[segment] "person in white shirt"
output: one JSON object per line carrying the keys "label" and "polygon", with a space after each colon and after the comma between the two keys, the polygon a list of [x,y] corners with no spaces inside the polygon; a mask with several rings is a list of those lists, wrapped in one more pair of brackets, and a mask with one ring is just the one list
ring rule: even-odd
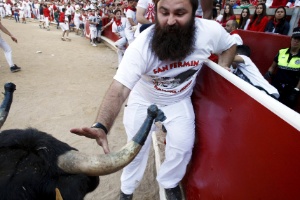
{"label": "person in white shirt", "polygon": [[9,17],[10,18],[12,18],[12,8],[10,3],[6,2],[4,5],[5,11],[5,15]]}
{"label": "person in white shirt", "polygon": [[5,17],[5,11],[4,6],[4,2],[1,0],[0,3],[0,17],[3,18]]}
{"label": "person in white shirt", "polygon": [[154,0],[139,0],[137,5],[136,18],[138,22],[138,24],[134,37],[137,37],[140,33],[140,27],[144,24],[151,24],[155,22],[155,5],[153,1]]}
{"label": "person in white shirt", "polygon": [[136,15],[136,8],[138,0],[129,0],[129,5],[126,13],[127,23],[126,21],[125,32],[126,38],[129,44],[131,44],[134,40],[134,35],[136,28],[137,24]]}
{"label": "person in white shirt", "polygon": [[97,20],[96,16],[95,15],[95,10],[89,9],[89,15],[88,19],[89,23],[90,35],[91,45],[95,47],[98,45],[96,45],[97,31],[97,27],[96,27],[98,23]]}
{"label": "person in white shirt", "polygon": [[114,43],[118,50],[117,50],[119,65],[121,61],[126,48],[127,41],[125,35],[125,28],[126,20],[128,20],[124,17],[122,17],[122,12],[121,10],[117,10],[113,13],[115,14],[115,19],[112,25],[112,31],[119,39]]}
{"label": "person in white shirt", "polygon": [[230,33],[231,36],[234,37],[234,41],[235,40],[237,45],[241,45],[243,44],[243,40],[242,39],[238,34],[236,31],[237,29],[238,24],[236,20],[229,20],[226,24],[226,26],[224,27],[227,32]]}
{"label": "person in white shirt", "polygon": [[257,67],[252,61],[250,58],[250,49],[248,46],[244,45],[238,45],[237,48],[236,55],[233,62],[232,66],[233,68],[231,71],[237,76],[255,87],[276,99],[280,98],[279,97],[279,93],[278,90],[267,81],[262,75]]}

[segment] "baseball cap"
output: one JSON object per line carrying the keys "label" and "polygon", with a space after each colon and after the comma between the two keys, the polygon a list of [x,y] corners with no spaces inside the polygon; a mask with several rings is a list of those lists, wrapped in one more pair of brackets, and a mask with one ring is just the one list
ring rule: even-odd
{"label": "baseball cap", "polygon": [[297,27],[293,29],[292,38],[299,38],[300,40],[300,27]]}

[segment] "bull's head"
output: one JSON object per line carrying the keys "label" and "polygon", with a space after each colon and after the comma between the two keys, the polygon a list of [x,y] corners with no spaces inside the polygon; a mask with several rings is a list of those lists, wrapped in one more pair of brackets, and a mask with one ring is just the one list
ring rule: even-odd
{"label": "bull's head", "polygon": [[[154,105],[153,105],[148,108],[148,114],[145,120],[140,129],[133,139],[129,142],[118,152],[104,155],[88,155],[84,153],[77,151],[70,147],[69,150],[65,151],[59,155],[55,153],[56,157],[55,159],[57,162],[55,166],[68,174],[84,174],[88,176],[97,176],[109,174],[115,172],[119,170],[131,162],[138,153],[145,141],[151,129],[154,120],[157,121],[163,121],[165,118],[164,114]],[[3,102],[0,107],[0,129],[3,124],[8,114],[12,101],[13,93],[15,89],[15,85],[11,83],[5,84],[5,96]],[[13,130],[3,131],[0,135],[7,140],[10,134],[14,144],[20,142],[19,141],[12,138],[16,138],[20,139],[16,136],[26,132],[26,130],[17,130]],[[50,153],[46,151],[45,154],[43,150],[48,148],[36,147],[34,145],[34,155],[38,154],[47,155]],[[11,150],[4,145],[0,146],[0,150],[4,150],[4,157],[1,159],[6,159]],[[40,132],[41,135],[45,135],[47,141],[52,141],[51,138]],[[29,129],[29,132],[36,132],[30,129]],[[62,142],[58,142],[53,140],[53,142],[60,143]],[[30,133],[34,136],[36,134]],[[7,179],[7,176],[3,177]],[[13,162],[12,160],[9,162]]]}

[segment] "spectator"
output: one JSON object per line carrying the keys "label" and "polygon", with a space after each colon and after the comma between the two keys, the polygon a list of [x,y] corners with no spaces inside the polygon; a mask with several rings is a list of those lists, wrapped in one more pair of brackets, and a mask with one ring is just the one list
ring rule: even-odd
{"label": "spectator", "polygon": [[236,2],[236,0],[230,0],[229,3],[232,8],[235,9],[239,8],[239,6]]}
{"label": "spectator", "polygon": [[251,20],[250,19],[250,12],[249,8],[243,8],[240,16],[240,20],[239,22],[238,29],[248,30],[247,29],[249,24]]}
{"label": "spectator", "polygon": [[[140,127],[145,117],[148,106],[154,103],[164,112],[167,118],[164,124],[167,131],[166,142],[165,159],[157,173],[157,180],[161,186],[165,188],[167,199],[182,199],[179,183],[185,174],[187,166],[191,158],[195,135],[195,118],[191,100],[191,96],[198,72],[202,69],[203,62],[213,53],[220,54],[219,64],[227,69],[232,62],[235,52],[235,45],[233,40],[225,30],[214,21],[195,18],[195,12],[198,6],[198,0],[162,0],[155,3],[155,10],[157,14],[155,25],[148,28],[127,48],[113,81],[104,98],[99,110],[96,122],[91,128],[77,128],[71,129],[72,133],[89,137],[97,140],[97,143],[103,147],[105,153],[109,153],[109,149],[106,135],[111,128],[113,123],[128,96],[129,97],[124,112],[124,124],[129,141]],[[147,164],[148,156],[151,145],[151,137],[150,135],[135,159],[124,168],[121,178],[121,192],[120,199],[132,199],[133,193],[143,176]]]}
{"label": "spectator", "polygon": [[290,8],[299,7],[300,7],[300,0],[289,0],[286,5],[286,7]]}
{"label": "spectator", "polygon": [[97,21],[96,29],[97,29],[96,37],[97,35],[96,39],[97,43],[101,43],[101,39],[102,27],[102,18],[100,14],[99,10],[96,10],[95,12],[95,16]]}
{"label": "spectator", "polygon": [[50,20],[49,22],[50,16],[50,10],[48,8],[48,4],[44,4],[43,6],[44,8],[43,9],[44,19],[45,25],[47,29],[47,31],[50,31]]}
{"label": "spectator", "polygon": [[243,40],[242,39],[238,34],[236,31],[238,26],[238,24],[236,20],[230,20],[226,23],[225,30],[229,33],[231,34],[234,39],[236,44],[238,45],[242,45],[243,44]]}
{"label": "spectator", "polygon": [[226,4],[224,11],[223,16],[220,22],[220,24],[224,27],[225,27],[227,22],[230,20],[236,20],[236,18],[234,14],[233,9],[231,6],[232,5]]}
{"label": "spectator", "polygon": [[129,0],[128,2],[129,4],[128,9],[126,13],[127,22],[125,28],[125,32],[126,38],[129,44],[131,44],[133,42],[134,38],[134,33],[136,29],[137,24],[136,15],[136,8],[138,0]]}
{"label": "spectator", "polygon": [[72,7],[70,2],[68,2],[66,8],[66,10],[65,14],[68,18],[68,22],[71,22],[72,18],[72,14],[73,15],[75,11],[73,7],[73,5]]}
{"label": "spectator", "polygon": [[[0,37],[0,46],[4,51],[4,53],[6,60],[8,63],[10,67],[10,70],[12,73],[17,72],[21,70],[22,69],[15,64],[14,63],[12,57],[12,50],[10,46],[5,42],[1,36]],[[4,33],[8,35],[13,41],[17,43],[17,38],[16,38],[5,28],[1,22],[1,18],[0,21],[0,30]]]}
{"label": "spectator", "polygon": [[5,16],[9,17],[8,18],[12,19],[12,9],[10,8],[12,8],[10,3],[8,1],[4,4],[5,12]]}
{"label": "spectator", "polygon": [[269,20],[269,21],[265,29],[265,33],[266,32],[276,33],[284,35],[288,35],[288,34],[290,27],[289,22],[286,21],[286,9],[282,6],[280,7],[278,7],[275,11],[274,19]]}
{"label": "spectator", "polygon": [[270,8],[276,8],[280,6],[285,6],[288,2],[288,0],[273,0],[271,5]]}
{"label": "spectator", "polygon": [[97,21],[97,17],[95,15],[95,10],[90,9],[89,11],[89,15],[88,19],[89,23],[90,35],[91,45],[94,47],[98,46],[96,45],[97,33],[97,27],[96,27],[98,23]]}
{"label": "spectator", "polygon": [[221,13],[221,6],[220,5],[216,5],[215,7],[215,11],[216,11],[215,15],[213,16],[215,21],[220,21],[222,19],[223,15]]}
{"label": "spectator", "polygon": [[24,6],[22,2],[19,8],[19,16],[21,19],[22,23],[26,24],[26,20],[25,15]]}
{"label": "spectator", "polygon": [[237,76],[260,90],[264,91],[266,93],[274,98],[278,99],[279,98],[279,94],[276,88],[271,85],[261,74],[257,67],[252,61],[250,58],[250,55],[251,51],[249,47],[245,45],[238,45],[237,48],[236,55],[232,64],[233,70],[232,72]]}
{"label": "spectator", "polygon": [[14,18],[16,22],[17,23],[21,22],[19,20],[19,8],[17,4],[18,3],[15,3],[12,8],[12,10],[14,14]]}
{"label": "spectator", "polygon": [[73,19],[75,28],[75,34],[78,35],[79,35],[79,30],[80,20],[81,14],[80,7],[79,5],[75,5],[75,10]]}
{"label": "spectator", "polygon": [[266,26],[268,22],[268,17],[266,15],[266,5],[263,3],[259,3],[256,8],[253,16],[248,27],[248,30],[260,32],[264,32]]}
{"label": "spectator", "polygon": [[252,4],[251,5],[249,0],[242,0],[244,1],[240,1],[242,2],[240,6],[241,9],[248,8],[248,10],[250,6],[251,8]]}
{"label": "spectator", "polygon": [[279,101],[291,108],[295,109],[297,102],[298,97],[300,92],[299,93],[300,85],[300,31],[300,27],[296,27],[298,28],[294,28],[291,38],[291,43],[289,48],[281,49],[275,57],[271,66],[265,75],[265,77],[267,80],[271,79],[271,83],[279,92],[280,96]]}
{"label": "spectator", "polygon": [[[62,8],[62,12],[60,12],[59,17],[59,25],[62,31],[63,31],[62,38],[61,37],[62,41],[71,41],[68,36],[69,36],[69,25],[68,18],[65,14],[66,10],[66,8]],[[66,34],[66,39],[65,37]]]}
{"label": "spectator", "polygon": [[1,0],[0,1],[0,17],[3,18],[5,17],[5,15],[4,2]]}
{"label": "spectator", "polygon": [[121,61],[126,48],[127,41],[125,35],[125,26],[127,19],[124,17],[122,17],[122,11],[120,10],[116,10],[114,14],[115,14],[115,19],[112,25],[112,31],[119,39],[114,43],[118,50],[117,50],[119,65]]}
{"label": "spectator", "polygon": [[57,24],[56,23],[57,30],[59,27],[59,16],[60,12],[59,9],[56,9],[54,12],[54,18]]}
{"label": "spectator", "polygon": [[154,9],[155,11],[154,4],[153,0],[139,0],[137,6],[136,17],[138,24],[136,31],[134,36],[136,37],[139,35],[140,31],[140,27],[144,24],[151,24],[155,22],[155,14]]}

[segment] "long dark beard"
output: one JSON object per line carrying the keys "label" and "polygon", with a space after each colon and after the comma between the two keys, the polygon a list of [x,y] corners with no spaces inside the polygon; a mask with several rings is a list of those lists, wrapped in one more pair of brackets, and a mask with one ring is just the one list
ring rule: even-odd
{"label": "long dark beard", "polygon": [[156,22],[153,35],[151,42],[151,47],[153,52],[157,55],[160,60],[169,60],[167,59],[173,60],[180,61],[189,55],[194,51],[195,36],[195,32],[194,17],[193,16],[189,23],[184,26],[180,26],[176,24],[171,26],[161,27],[159,24],[158,19]]}

